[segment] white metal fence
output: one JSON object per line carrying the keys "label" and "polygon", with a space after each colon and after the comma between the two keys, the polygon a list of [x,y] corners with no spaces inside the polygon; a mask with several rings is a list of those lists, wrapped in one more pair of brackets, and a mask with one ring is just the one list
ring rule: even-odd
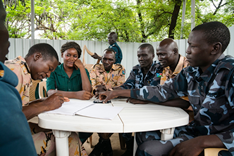
{"label": "white metal fence", "polygon": [[[138,48],[141,43],[123,42],[118,42],[118,44],[122,50],[123,54],[123,58],[121,64],[125,67],[126,71],[126,76],[127,78],[131,70],[134,65],[138,64],[137,55],[136,53]],[[31,40],[29,39],[16,39],[10,38],[10,41],[11,45],[9,49],[8,59],[13,59],[18,56],[26,56],[27,53],[31,45]],[[74,41],[76,42],[81,46],[81,50],[85,44],[89,50],[93,52],[96,52],[97,54],[102,55],[104,49],[105,49],[110,45],[106,42],[94,41]],[[35,43],[47,43],[53,46],[57,52],[59,56],[60,62],[62,62],[60,50],[61,46],[69,40],[35,40]],[[226,54],[234,56],[234,27],[233,25],[230,29],[231,35],[231,40],[229,45],[225,52],[225,54]],[[178,45],[180,54],[184,55],[185,56],[186,49],[188,44],[187,43],[187,39],[183,39],[181,40],[176,40],[176,41]],[[93,64],[97,61],[87,54],[85,54],[85,59],[87,64]],[[159,43],[159,42],[151,42],[150,44],[154,45],[153,46],[155,50]],[[155,60],[157,60],[157,57],[155,57]],[[81,58],[83,57],[82,55]]]}

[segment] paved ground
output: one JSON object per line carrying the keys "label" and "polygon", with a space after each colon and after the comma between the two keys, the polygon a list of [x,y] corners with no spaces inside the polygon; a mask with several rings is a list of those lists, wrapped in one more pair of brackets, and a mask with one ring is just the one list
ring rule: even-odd
{"label": "paved ground", "polygon": [[[119,137],[118,133],[114,133],[111,137],[110,139],[111,141],[113,152],[113,156],[121,156],[125,151],[126,150],[121,150],[120,146]],[[87,154],[90,154],[93,149],[93,148],[90,147],[90,145],[89,138],[84,144],[84,146],[86,150]],[[98,142],[99,137],[97,133],[94,133],[92,136],[92,145],[95,146]]]}

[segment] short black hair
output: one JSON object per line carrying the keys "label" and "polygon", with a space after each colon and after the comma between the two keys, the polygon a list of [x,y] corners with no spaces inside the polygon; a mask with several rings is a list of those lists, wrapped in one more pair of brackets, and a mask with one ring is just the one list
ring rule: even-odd
{"label": "short black hair", "polygon": [[116,32],[110,32],[109,35],[114,35],[114,36],[117,41],[118,37],[118,36]]}
{"label": "short black hair", "polygon": [[192,31],[201,31],[205,34],[203,35],[206,41],[210,44],[217,42],[220,42],[222,45],[222,52],[224,52],[228,45],[230,41],[230,32],[226,25],[223,24],[223,23],[216,21],[211,21],[213,22],[204,23],[195,27]]}
{"label": "short black hair", "polygon": [[37,52],[41,53],[42,56],[44,60],[52,59],[53,57],[57,59],[58,60],[59,60],[56,50],[50,45],[46,43],[40,43],[33,45],[29,50],[27,55],[25,56],[28,57],[32,55]]}
{"label": "short black hair", "polygon": [[153,54],[154,54],[154,49],[152,45],[148,43],[143,43],[145,44],[142,44],[137,48],[140,49],[148,48],[149,52]]}
{"label": "short black hair", "polygon": [[61,50],[60,49],[61,53],[63,53],[67,50],[72,48],[76,49],[76,50],[78,54],[78,58],[80,58],[82,51],[79,45],[80,44],[76,44],[78,43],[71,41],[73,42],[68,42],[62,45]]}
{"label": "short black hair", "polygon": [[104,53],[108,52],[112,52],[114,55],[114,59],[115,57],[115,53],[116,53],[113,49],[109,48],[108,48],[103,51]]}

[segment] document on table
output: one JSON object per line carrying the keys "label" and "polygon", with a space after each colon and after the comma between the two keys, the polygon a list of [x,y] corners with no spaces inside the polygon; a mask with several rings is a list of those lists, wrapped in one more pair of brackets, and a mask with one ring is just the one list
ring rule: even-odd
{"label": "document on table", "polygon": [[95,104],[91,101],[82,100],[74,99],[70,99],[70,101],[68,102],[64,102],[60,108],[50,111],[44,112],[47,113],[54,114],[73,115],[77,114],[78,115],[96,118],[107,119],[112,119],[124,108],[122,107],[116,107],[118,106],[113,107],[112,105],[106,104]]}
{"label": "document on table", "polygon": [[68,102],[64,102],[61,107],[60,107],[57,109],[50,111],[45,112],[47,113],[58,114],[71,115],[75,115],[76,112],[92,105],[93,105],[95,104],[91,101],[80,100],[74,99],[70,99],[70,101]]}
{"label": "document on table", "polygon": [[78,115],[90,117],[97,118],[106,119],[110,119],[110,120],[114,118],[116,115],[120,113],[120,111],[124,108],[122,107],[115,106],[115,107],[111,105],[101,104],[94,104],[94,105],[87,107],[84,109],[77,111],[76,114]]}

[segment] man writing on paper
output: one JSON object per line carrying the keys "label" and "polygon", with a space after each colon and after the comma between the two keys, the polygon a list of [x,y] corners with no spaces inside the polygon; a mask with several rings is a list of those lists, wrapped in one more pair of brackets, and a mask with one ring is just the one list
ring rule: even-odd
{"label": "man writing on paper", "polygon": [[[25,115],[28,120],[41,113],[42,112],[52,110],[60,107],[64,100],[62,95],[58,93],[55,93],[45,99],[41,99],[33,101],[29,103],[29,90],[31,82],[31,79],[41,79],[46,78],[51,76],[51,72],[55,70],[58,64],[58,57],[57,53],[54,48],[50,45],[46,43],[41,43],[32,46],[29,50],[25,58],[20,56],[13,60],[9,60],[5,62],[6,66],[7,66],[17,75],[19,82],[16,88],[20,94],[23,102],[23,111]],[[31,130],[33,138],[37,153],[40,154],[42,153],[51,154],[55,152],[55,140],[51,130],[42,129],[35,124],[30,123]],[[78,136],[73,133],[70,137],[73,138],[69,148],[70,155],[76,155],[78,148],[78,144],[77,144],[79,140]]]}

